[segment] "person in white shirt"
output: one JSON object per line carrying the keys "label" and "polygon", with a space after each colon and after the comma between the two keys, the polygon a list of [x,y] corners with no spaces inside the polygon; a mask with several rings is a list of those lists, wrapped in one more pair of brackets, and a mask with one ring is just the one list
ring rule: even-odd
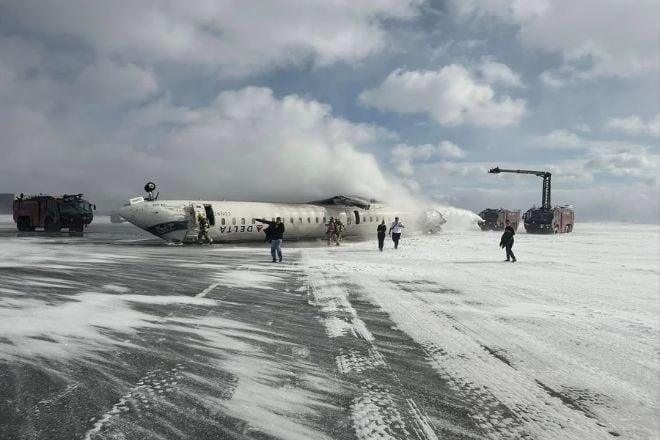
{"label": "person in white shirt", "polygon": [[389,235],[390,235],[394,243],[394,248],[397,249],[398,245],[404,225],[399,221],[399,217],[395,217],[395,221],[391,224],[389,231]]}

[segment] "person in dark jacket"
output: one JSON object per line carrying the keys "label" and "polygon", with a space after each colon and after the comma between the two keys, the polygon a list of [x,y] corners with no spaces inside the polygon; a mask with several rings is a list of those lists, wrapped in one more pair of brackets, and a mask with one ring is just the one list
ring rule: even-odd
{"label": "person in dark jacket", "polygon": [[385,223],[385,220],[382,220],[381,224],[379,224],[377,228],[378,246],[380,251],[382,252],[384,244],[385,237],[387,229],[387,227]]}
{"label": "person in dark jacket", "polygon": [[513,227],[508,223],[510,223],[507,219],[506,224],[504,232],[501,237],[500,246],[502,248],[506,248],[506,261],[517,262],[516,258],[512,251],[512,247],[514,243],[514,237],[515,233]]}
{"label": "person in dark jacket", "polygon": [[283,235],[285,230],[284,224],[282,222],[281,217],[277,217],[275,222],[262,219],[255,219],[255,220],[268,225],[266,232],[267,240],[271,241],[271,246],[270,250],[272,258],[272,262],[282,261],[282,252],[281,247],[283,239]]}

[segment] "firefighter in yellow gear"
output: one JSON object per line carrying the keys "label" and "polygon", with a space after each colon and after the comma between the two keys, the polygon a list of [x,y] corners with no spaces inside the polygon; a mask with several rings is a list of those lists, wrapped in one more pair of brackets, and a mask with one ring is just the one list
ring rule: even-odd
{"label": "firefighter in yellow gear", "polygon": [[207,218],[201,214],[198,214],[197,218],[199,227],[198,237],[196,243],[200,245],[207,241],[211,246],[213,242],[209,235],[208,236],[209,226],[209,222]]}

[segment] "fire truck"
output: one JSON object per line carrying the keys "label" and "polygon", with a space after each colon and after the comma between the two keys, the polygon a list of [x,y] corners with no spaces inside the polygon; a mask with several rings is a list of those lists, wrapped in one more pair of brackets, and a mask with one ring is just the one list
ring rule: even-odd
{"label": "fire truck", "polygon": [[521,219],[521,210],[508,210],[501,208],[499,209],[486,209],[480,212],[479,216],[483,220],[478,222],[478,224],[482,231],[492,230],[497,231],[504,230],[507,220],[514,230],[518,230],[517,229]]}
{"label": "fire truck", "polygon": [[83,194],[55,196],[41,194],[32,196],[26,196],[22,194],[13,201],[13,218],[19,231],[33,231],[37,228],[42,228],[47,232],[58,232],[64,228],[72,232],[82,233],[84,227],[91,223],[93,219],[93,210],[97,207],[82,198]]}
{"label": "fire truck", "polygon": [[573,229],[575,218],[575,213],[572,206],[568,205],[551,207],[551,173],[546,171],[520,170],[512,170],[502,169],[496,167],[489,170],[489,173],[507,173],[530,174],[538,176],[543,178],[542,201],[542,205],[538,208],[534,206],[527,211],[523,216],[524,224],[525,228],[528,233],[570,233]]}

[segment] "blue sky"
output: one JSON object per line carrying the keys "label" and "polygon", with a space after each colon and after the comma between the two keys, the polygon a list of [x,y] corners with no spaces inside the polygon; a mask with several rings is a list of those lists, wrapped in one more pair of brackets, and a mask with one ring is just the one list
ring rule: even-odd
{"label": "blue sky", "polygon": [[489,207],[527,208],[540,202],[541,179],[531,176],[487,174],[492,166],[552,171],[554,204],[574,204],[579,219],[659,222],[660,56],[660,4],[655,0],[467,0],[259,1],[239,2],[204,0],[190,3],[155,0],[105,2],[98,0],[0,0],[0,192],[83,192],[107,210],[140,193],[147,179],[158,183],[163,197],[306,201],[339,193],[362,194],[387,200],[409,194],[476,211]]}

